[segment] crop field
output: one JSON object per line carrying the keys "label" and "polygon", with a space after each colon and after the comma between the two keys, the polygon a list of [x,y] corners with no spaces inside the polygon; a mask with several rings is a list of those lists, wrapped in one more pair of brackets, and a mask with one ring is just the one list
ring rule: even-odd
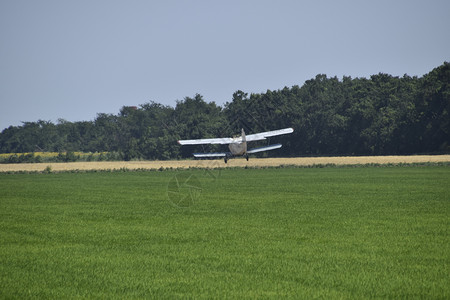
{"label": "crop field", "polygon": [[230,169],[144,171],[33,173],[0,174],[0,298],[234,298],[450,298],[450,166],[375,166],[306,168]]}
{"label": "crop field", "polygon": [[130,170],[143,169],[149,170],[173,168],[177,169],[190,168],[204,168],[265,167],[292,166],[335,165],[386,164],[403,164],[426,163],[450,163],[450,155],[446,155],[422,155],[400,156],[363,156],[329,157],[303,157],[281,158],[252,158],[248,161],[242,158],[230,159],[226,165],[221,159],[217,160],[179,160],[157,161],[95,161],[87,162],[83,161],[73,162],[57,162],[35,163],[16,163],[0,164],[0,172],[41,172],[47,169],[55,171],[84,170],[113,170],[126,169]]}

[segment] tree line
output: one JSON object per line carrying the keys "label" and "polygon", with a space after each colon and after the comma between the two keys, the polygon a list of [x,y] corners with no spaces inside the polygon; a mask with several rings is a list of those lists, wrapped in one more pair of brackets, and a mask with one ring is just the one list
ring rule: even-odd
{"label": "tree line", "polygon": [[365,78],[344,77],[340,79],[320,74],[302,85],[258,94],[249,94],[239,90],[234,93],[231,100],[222,107],[213,102],[208,102],[199,94],[176,102],[175,108],[150,101],[137,107],[122,107],[118,114],[99,113],[93,121],[71,122],[60,119],[56,124],[49,121],[25,122],[20,126],[11,126],[0,133],[0,153],[18,153],[39,151],[60,152],[64,151],[105,152],[116,153],[118,158],[126,160],[135,159],[175,159],[191,157],[193,152],[215,151],[226,150],[215,145],[181,147],[176,141],[180,139],[188,139],[229,136],[240,133],[242,127],[248,134],[288,127],[295,128],[294,134],[272,138],[272,142],[283,142],[283,148],[261,155],[284,156],[356,155],[396,155],[450,152],[450,63],[446,62],[422,77],[396,77],[382,73]]}

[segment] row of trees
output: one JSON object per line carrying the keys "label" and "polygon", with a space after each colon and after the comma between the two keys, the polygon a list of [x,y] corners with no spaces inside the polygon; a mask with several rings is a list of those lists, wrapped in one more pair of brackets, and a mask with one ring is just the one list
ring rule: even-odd
{"label": "row of trees", "polygon": [[215,146],[180,147],[176,142],[179,138],[188,139],[227,136],[239,133],[242,127],[249,133],[291,127],[296,130],[289,136],[276,137],[272,142],[282,142],[284,147],[269,154],[281,156],[328,155],[376,155],[450,152],[450,64],[446,62],[422,77],[396,77],[381,73],[368,78],[334,77],[329,78],[325,75],[319,75],[299,86],[258,94],[248,94],[242,91],[234,92],[232,99],[222,107],[206,101],[199,94],[177,102],[175,107],[166,106],[153,102],[143,104],[138,107],[123,107],[117,115],[99,113],[94,121],[72,122],[60,120],[56,124],[47,121],[27,122],[17,127],[11,126],[0,133],[0,153],[44,151],[74,151],[95,152],[106,151],[119,153],[123,159],[143,158],[148,159],[173,159],[189,157],[193,151],[216,151],[220,149]]}

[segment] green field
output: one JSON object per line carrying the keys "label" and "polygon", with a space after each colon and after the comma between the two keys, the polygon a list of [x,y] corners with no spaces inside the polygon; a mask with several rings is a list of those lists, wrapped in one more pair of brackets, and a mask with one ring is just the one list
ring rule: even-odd
{"label": "green field", "polygon": [[[25,174],[0,174],[0,298],[255,298],[450,298],[450,166],[404,166],[400,167],[353,167],[201,170],[173,171]],[[174,175],[181,182],[190,175],[192,188],[181,186],[179,194],[174,193]]]}

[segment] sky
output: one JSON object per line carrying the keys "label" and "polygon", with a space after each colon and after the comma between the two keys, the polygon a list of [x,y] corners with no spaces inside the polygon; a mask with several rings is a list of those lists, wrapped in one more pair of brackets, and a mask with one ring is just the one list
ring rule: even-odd
{"label": "sky", "polygon": [[450,59],[450,0],[417,1],[413,0],[340,0],[293,1],[237,0],[218,1],[212,0],[130,0],[126,1],[108,0],[0,0],[0,131],[8,127],[41,120],[57,123],[59,118],[69,121],[92,121],[100,113],[118,114],[122,106],[136,106],[152,101],[174,107],[179,100],[201,94],[208,103],[213,101],[222,106],[227,102],[231,102],[233,93],[239,89],[247,93],[262,93],[302,84],[317,75],[365,77],[382,72],[397,76],[422,76]]}

